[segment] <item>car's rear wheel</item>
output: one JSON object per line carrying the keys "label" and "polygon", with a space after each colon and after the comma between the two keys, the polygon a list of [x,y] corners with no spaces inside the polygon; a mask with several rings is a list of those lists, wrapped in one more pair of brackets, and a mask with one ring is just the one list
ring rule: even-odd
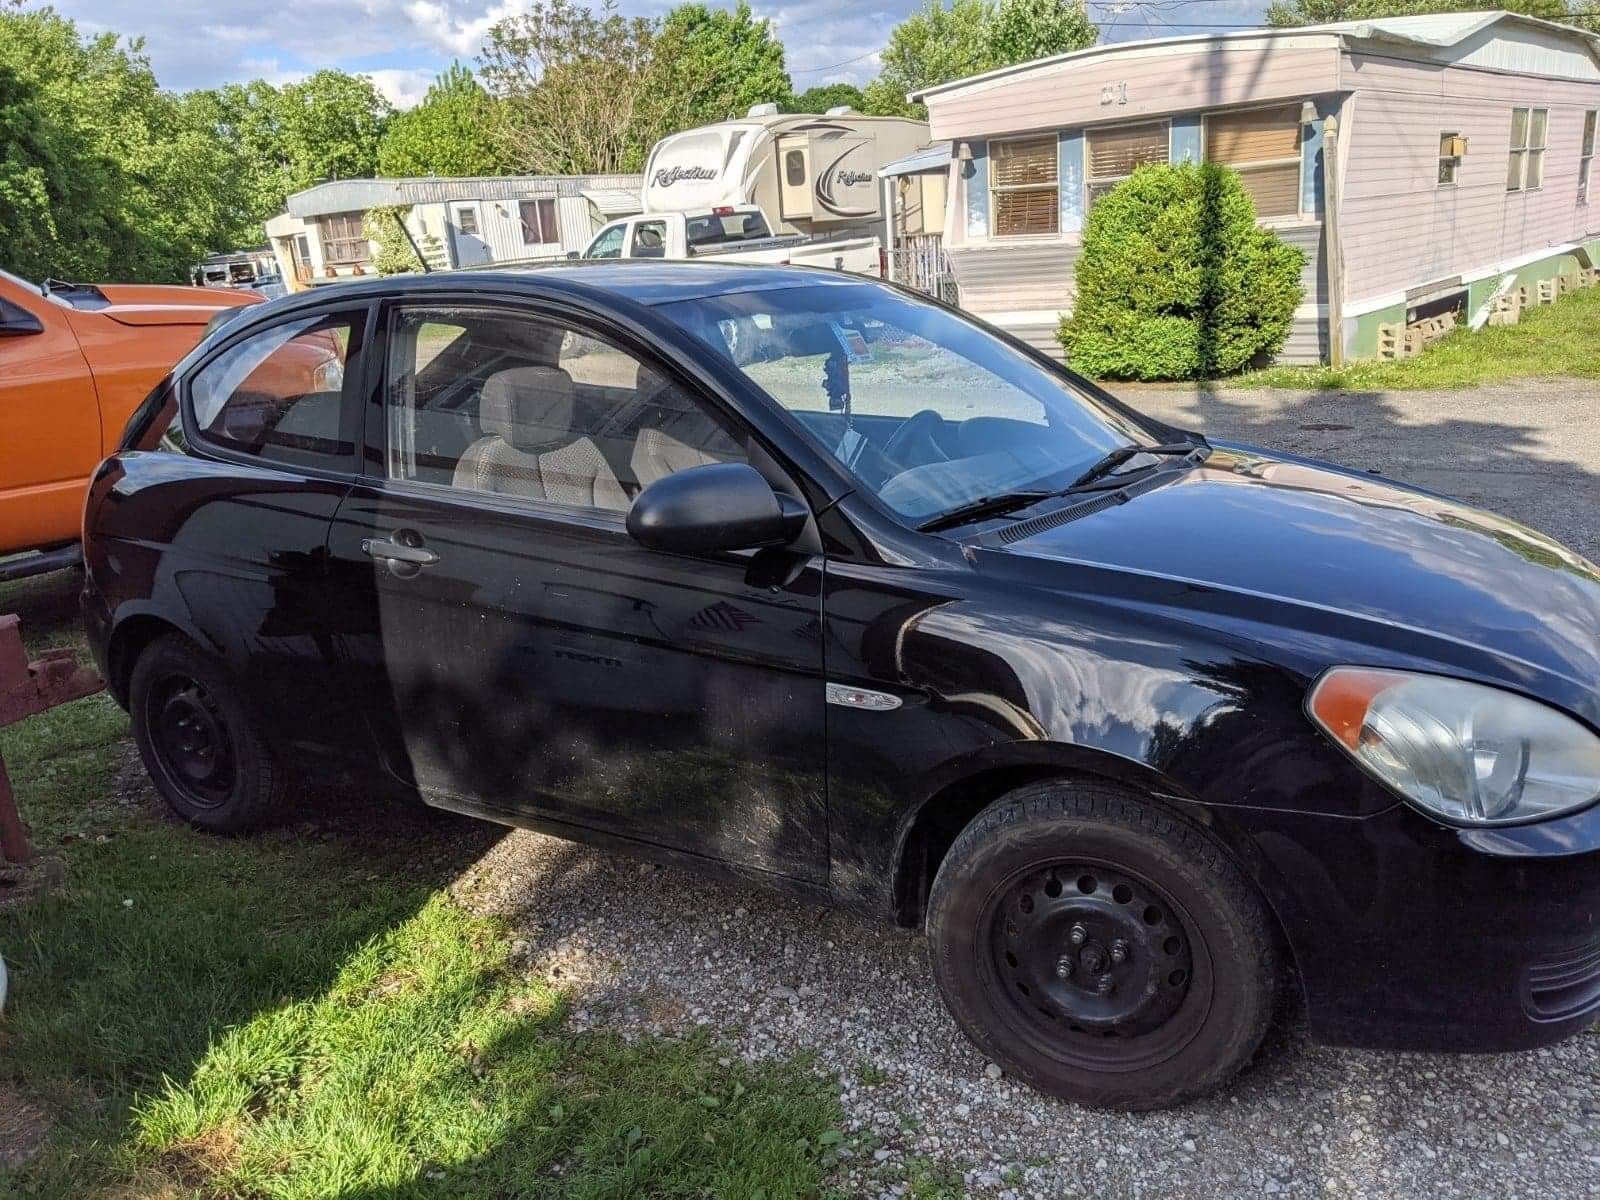
{"label": "car's rear wheel", "polygon": [[1132,793],[1094,782],[1055,782],[1019,789],[986,808],[960,835],[941,864],[931,891],[927,920],[937,983],[951,1012],[972,1040],[1005,1070],[1052,1094],[1096,1107],[1147,1109],[1177,1104],[1222,1085],[1243,1067],[1260,1044],[1272,1014],[1277,981],[1277,958],[1271,924],[1259,897],[1220,844],[1206,833]]}
{"label": "car's rear wheel", "polygon": [[289,775],[255,732],[232,679],[223,666],[178,634],[157,638],[137,657],[130,681],[129,702],[134,735],[142,760],[158,791],[177,814],[195,826],[213,833],[237,833],[261,826],[286,810],[292,791]]}

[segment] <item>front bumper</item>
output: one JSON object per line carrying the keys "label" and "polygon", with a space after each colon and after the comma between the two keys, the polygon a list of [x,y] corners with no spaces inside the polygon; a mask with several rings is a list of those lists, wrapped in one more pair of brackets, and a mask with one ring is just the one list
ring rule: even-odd
{"label": "front bumper", "polygon": [[1402,1050],[1495,1052],[1539,1047],[1581,1031],[1600,1018],[1600,804],[1574,815],[1523,827],[1467,831],[1442,826],[1403,804],[1370,818],[1306,820],[1302,815],[1253,812],[1249,838],[1267,859],[1260,879],[1282,922],[1303,983],[1312,1035],[1329,1044]]}

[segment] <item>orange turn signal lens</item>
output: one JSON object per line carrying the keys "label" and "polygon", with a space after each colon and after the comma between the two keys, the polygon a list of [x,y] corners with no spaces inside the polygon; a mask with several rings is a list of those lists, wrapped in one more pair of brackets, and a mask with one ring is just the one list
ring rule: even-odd
{"label": "orange turn signal lens", "polygon": [[1352,752],[1359,750],[1361,734],[1371,704],[1383,692],[1404,682],[1409,677],[1404,674],[1376,669],[1341,667],[1327,672],[1316,684],[1308,700],[1308,710],[1322,728]]}

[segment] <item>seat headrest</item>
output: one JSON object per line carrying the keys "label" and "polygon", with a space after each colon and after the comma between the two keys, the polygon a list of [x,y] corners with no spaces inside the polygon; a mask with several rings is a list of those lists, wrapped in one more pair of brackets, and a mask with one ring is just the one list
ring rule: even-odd
{"label": "seat headrest", "polygon": [[485,434],[498,435],[515,449],[530,450],[573,440],[581,431],[575,428],[576,393],[573,379],[561,368],[546,366],[526,366],[503,370],[491,376],[483,386],[480,403],[480,425]]}

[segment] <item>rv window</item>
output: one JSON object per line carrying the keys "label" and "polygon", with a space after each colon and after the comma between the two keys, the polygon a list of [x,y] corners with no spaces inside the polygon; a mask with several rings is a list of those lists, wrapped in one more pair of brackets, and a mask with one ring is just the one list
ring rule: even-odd
{"label": "rv window", "polygon": [[1258,217],[1291,216],[1300,212],[1300,104],[1294,103],[1275,107],[1206,115],[1204,123],[1206,159],[1238,169],[1245,187],[1254,202]]}
{"label": "rv window", "polygon": [[1512,110],[1507,179],[1507,191],[1535,190],[1542,186],[1543,162],[1548,124],[1548,109],[1519,107]]}
{"label": "rv window", "polygon": [[1086,158],[1087,204],[1091,206],[1142,165],[1168,162],[1170,136],[1168,122],[1161,121],[1094,130],[1087,135]]}
{"label": "rv window", "polygon": [[785,169],[786,183],[790,186],[799,187],[805,184],[805,152],[796,148],[785,153]]}
{"label": "rv window", "polygon": [[1584,114],[1584,121],[1580,152],[1578,203],[1584,204],[1588,203],[1590,182],[1596,145],[1597,123],[1600,119],[1600,111],[1591,110]]}
{"label": "rv window", "polygon": [[1059,231],[1058,153],[1056,136],[1050,135],[1020,140],[992,142],[990,149],[992,210],[994,214],[994,231],[997,236],[1041,235],[1055,234]]}

